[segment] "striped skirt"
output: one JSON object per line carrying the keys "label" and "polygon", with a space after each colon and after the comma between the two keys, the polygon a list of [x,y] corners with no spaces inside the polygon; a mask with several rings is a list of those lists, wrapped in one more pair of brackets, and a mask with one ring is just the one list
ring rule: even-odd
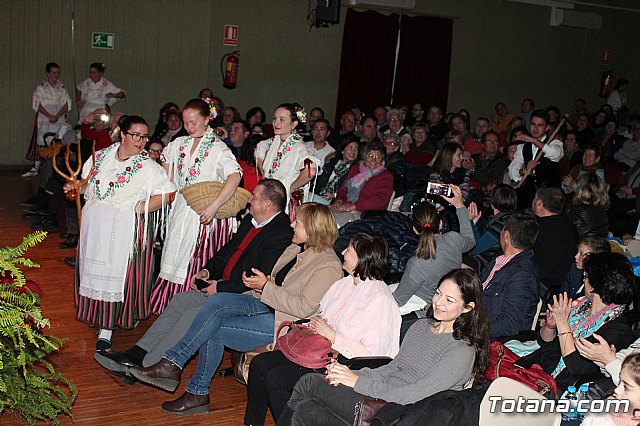
{"label": "striped skirt", "polygon": [[80,280],[78,266],[82,260],[77,259],[76,266],[74,301],[77,309],[76,318],[91,325],[104,329],[112,329],[118,327],[129,329],[134,327],[137,320],[148,318],[150,314],[149,305],[154,269],[154,238],[156,231],[156,225],[158,217],[157,213],[150,213],[146,225],[144,216],[137,215],[135,234],[135,244],[127,266],[124,291],[124,302],[106,302],[79,295]]}
{"label": "striped skirt", "polygon": [[160,315],[168,304],[173,296],[180,292],[189,290],[189,283],[193,275],[203,268],[209,259],[213,257],[216,252],[230,240],[234,230],[235,218],[226,218],[224,219],[215,219],[208,225],[200,225],[199,234],[187,271],[186,281],[183,283],[175,283],[158,277],[151,293],[151,311],[153,314]]}

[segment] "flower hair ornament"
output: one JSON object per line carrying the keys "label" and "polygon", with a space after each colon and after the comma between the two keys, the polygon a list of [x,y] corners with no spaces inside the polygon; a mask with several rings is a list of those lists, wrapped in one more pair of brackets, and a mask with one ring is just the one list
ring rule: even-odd
{"label": "flower hair ornament", "polygon": [[299,107],[301,106],[296,106],[295,108],[295,112],[299,122],[302,123],[306,123],[306,119],[307,115],[304,109],[305,108]]}
{"label": "flower hair ornament", "polygon": [[213,99],[208,97],[206,98],[202,98],[208,105],[209,106],[210,116],[212,120],[216,118],[218,114],[217,113]]}

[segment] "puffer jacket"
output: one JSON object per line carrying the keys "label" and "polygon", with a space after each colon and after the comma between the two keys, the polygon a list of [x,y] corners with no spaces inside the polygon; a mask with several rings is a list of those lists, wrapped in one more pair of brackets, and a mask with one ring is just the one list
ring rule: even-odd
{"label": "puffer jacket", "polygon": [[358,232],[375,232],[381,234],[386,241],[389,247],[390,273],[385,281],[389,284],[398,281],[405,269],[406,262],[415,254],[418,243],[417,235],[413,231],[411,220],[403,214],[398,212],[386,212],[379,216],[363,219],[348,223],[340,228],[339,237],[336,243],[336,251],[339,257],[341,257],[341,253],[348,245],[350,236]]}

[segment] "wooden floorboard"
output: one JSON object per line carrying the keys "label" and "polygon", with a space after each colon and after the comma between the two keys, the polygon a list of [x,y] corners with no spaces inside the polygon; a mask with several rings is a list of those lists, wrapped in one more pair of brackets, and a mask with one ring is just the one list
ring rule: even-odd
{"label": "wooden floorboard", "polygon": [[[44,292],[41,303],[43,314],[51,320],[51,327],[48,333],[65,338],[67,342],[60,352],[50,359],[59,371],[72,380],[78,388],[78,398],[72,410],[74,422],[68,417],[62,415],[60,419],[63,425],[199,425],[242,425],[246,398],[246,388],[230,377],[215,377],[211,387],[212,410],[208,414],[180,416],[165,413],[159,405],[164,401],[171,400],[180,395],[195,370],[196,363],[193,359],[185,369],[182,382],[175,394],[170,394],[139,384],[128,386],[118,378],[108,373],[93,360],[96,338],[96,330],[76,320],[73,299],[73,269],[62,261],[63,257],[75,255],[75,249],[60,250],[58,245],[62,228],[50,232],[44,242],[28,251],[27,257],[40,264],[41,268],[25,270],[25,275],[39,284]],[[19,244],[23,236],[29,233],[33,221],[24,218],[19,201],[29,198],[35,191],[35,178],[21,178],[18,170],[0,170],[0,181],[2,185],[2,195],[0,199],[0,246],[13,246]],[[135,330],[118,330],[114,332],[114,350],[123,350],[133,345],[152,323],[153,318],[141,322]],[[0,425],[18,425],[24,423],[7,413],[0,417]],[[231,366],[226,354],[221,368]],[[268,415],[267,424],[274,425],[272,419]],[[59,223],[64,224],[62,212],[59,217]]]}

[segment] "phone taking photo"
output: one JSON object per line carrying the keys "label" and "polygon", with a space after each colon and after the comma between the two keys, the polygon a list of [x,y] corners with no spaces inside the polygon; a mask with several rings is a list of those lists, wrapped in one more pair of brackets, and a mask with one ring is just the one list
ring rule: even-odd
{"label": "phone taking photo", "polygon": [[204,280],[200,279],[196,279],[195,282],[196,286],[199,291],[201,291],[211,285],[210,284],[210,283]]}
{"label": "phone taking photo", "polygon": [[436,183],[432,182],[429,182],[427,188],[427,194],[443,196],[449,198],[453,197],[453,192],[449,185]]}

